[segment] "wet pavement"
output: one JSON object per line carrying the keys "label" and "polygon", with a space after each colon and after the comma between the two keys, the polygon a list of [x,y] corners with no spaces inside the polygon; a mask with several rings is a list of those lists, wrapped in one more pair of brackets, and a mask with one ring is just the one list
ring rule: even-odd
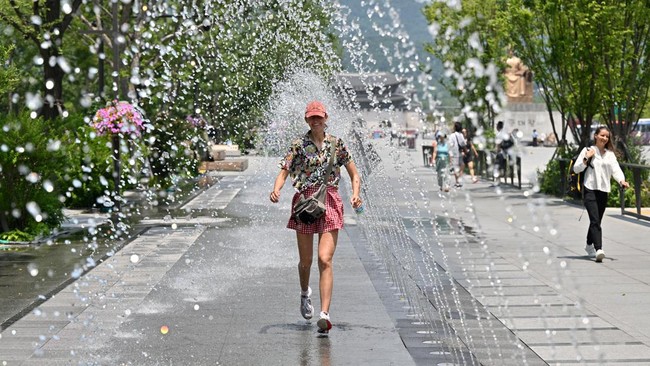
{"label": "wet pavement", "polygon": [[[608,259],[598,265],[582,253],[586,220],[577,221],[581,208],[556,199],[482,182],[439,196],[433,171],[421,166],[422,152],[401,150],[398,156],[380,142],[376,143],[384,164],[367,182],[386,176],[381,182],[394,198],[389,207],[375,195],[387,193],[367,191],[369,204],[367,215],[356,217],[346,202],[346,227],[340,234],[334,262],[335,288],[331,311],[334,328],[328,338],[317,337],[315,323],[303,320],[298,311],[297,256],[294,233],[284,228],[290,209],[290,186],[285,187],[280,204],[272,205],[266,199],[276,173],[275,158],[249,157],[248,171],[222,174],[217,184],[182,205],[173,216],[146,218],[144,230],[119,251],[48,298],[0,333],[0,363],[10,365],[126,364],[295,365],[462,365],[581,364],[650,364],[650,325],[642,315],[650,298],[648,251],[642,244],[650,225],[609,212],[603,223]],[[316,289],[318,273],[314,262],[311,286]],[[36,257],[21,258],[24,270]],[[76,261],[60,267],[74,269]],[[314,296],[315,309],[319,308],[318,296]]]}

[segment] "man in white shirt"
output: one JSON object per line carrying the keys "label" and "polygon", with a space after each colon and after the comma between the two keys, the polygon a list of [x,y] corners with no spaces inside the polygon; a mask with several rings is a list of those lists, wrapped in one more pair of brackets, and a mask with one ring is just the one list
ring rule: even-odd
{"label": "man in white shirt", "polygon": [[450,145],[449,152],[450,157],[453,169],[454,169],[455,187],[458,188],[462,187],[462,177],[465,166],[463,158],[463,151],[467,149],[467,143],[462,133],[462,126],[460,122],[454,122],[454,132],[449,136],[448,141]]}

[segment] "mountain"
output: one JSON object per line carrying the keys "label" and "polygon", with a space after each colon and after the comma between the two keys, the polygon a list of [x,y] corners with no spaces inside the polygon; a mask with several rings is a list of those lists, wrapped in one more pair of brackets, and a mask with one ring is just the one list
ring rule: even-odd
{"label": "mountain", "polygon": [[[427,21],[422,12],[423,4],[415,0],[395,0],[391,3],[387,1],[377,2],[382,4],[373,5],[371,10],[368,1],[358,0],[339,0],[340,5],[350,10],[348,21],[354,21],[358,22],[364,41],[368,43],[368,52],[376,62],[375,65],[367,62],[363,65],[366,70],[381,72],[392,72],[400,75],[391,65],[388,59],[391,55],[400,30],[408,34],[409,40],[413,43],[413,47],[418,58],[417,63],[418,67],[431,69],[433,79],[431,84],[435,86],[440,96],[444,98],[448,95],[439,82],[440,78],[444,71],[442,64],[430,54],[424,50],[424,45],[432,40],[428,30]],[[397,27],[393,25],[386,3],[390,4],[399,17],[399,22]],[[344,54],[343,65],[348,70],[353,71],[349,54]],[[388,29],[390,33],[382,36],[377,30],[373,29],[373,25],[382,29]],[[381,46],[392,51],[390,55],[385,56]],[[414,73],[398,76],[412,76],[417,79],[419,71]],[[399,47],[404,52],[411,47]],[[408,65],[411,60],[404,60],[403,64]],[[414,55],[409,57],[414,60]],[[368,14],[373,14],[370,18]],[[383,16],[379,16],[380,12]]]}

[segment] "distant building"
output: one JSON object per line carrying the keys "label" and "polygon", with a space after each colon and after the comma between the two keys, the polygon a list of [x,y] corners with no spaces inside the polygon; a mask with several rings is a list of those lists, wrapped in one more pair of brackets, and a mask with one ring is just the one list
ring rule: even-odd
{"label": "distant building", "polygon": [[422,123],[418,111],[420,104],[413,100],[415,90],[407,90],[406,80],[398,78],[393,74],[385,72],[361,74],[351,73],[340,73],[335,76],[335,89],[343,99],[346,94],[353,98],[353,102],[359,109],[366,126],[370,129],[377,128],[401,130],[402,129],[422,129]]}

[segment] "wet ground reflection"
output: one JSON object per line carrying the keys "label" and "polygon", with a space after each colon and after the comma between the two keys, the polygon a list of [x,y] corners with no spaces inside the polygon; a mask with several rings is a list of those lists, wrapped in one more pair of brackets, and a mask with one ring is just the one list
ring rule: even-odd
{"label": "wet ground reflection", "polygon": [[29,312],[59,290],[78,278],[87,271],[91,269],[103,259],[120,249],[123,243],[107,241],[101,245],[98,241],[94,241],[87,231],[83,230],[61,236],[51,242],[38,245],[30,245],[6,247],[0,256],[0,314],[1,328],[4,329]]}

